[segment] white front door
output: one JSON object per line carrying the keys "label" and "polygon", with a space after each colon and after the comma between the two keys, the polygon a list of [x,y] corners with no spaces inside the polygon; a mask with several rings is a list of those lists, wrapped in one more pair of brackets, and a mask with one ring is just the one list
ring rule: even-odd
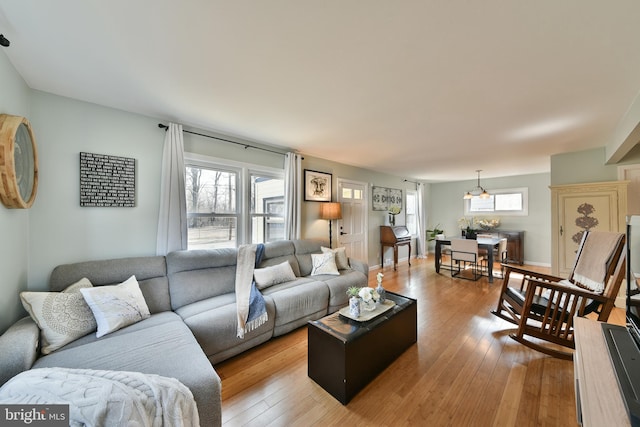
{"label": "white front door", "polygon": [[345,246],[348,257],[368,262],[368,257],[367,250],[368,246],[367,239],[367,184],[359,182],[346,180],[338,178],[338,200],[342,206],[342,219],[337,221],[338,227],[338,240],[339,246]]}

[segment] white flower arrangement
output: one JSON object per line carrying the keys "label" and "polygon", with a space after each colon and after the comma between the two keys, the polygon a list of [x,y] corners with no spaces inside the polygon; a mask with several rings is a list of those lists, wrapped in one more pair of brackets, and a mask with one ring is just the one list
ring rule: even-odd
{"label": "white flower arrangement", "polygon": [[389,209],[389,213],[392,215],[397,215],[401,212],[401,208],[397,206],[394,206]]}
{"label": "white flower arrangement", "polygon": [[476,221],[475,217],[468,218],[463,216],[457,221],[460,228],[461,229],[466,230],[470,230],[474,228],[474,225],[476,225]]}
{"label": "white flower arrangement", "polygon": [[377,302],[380,298],[380,296],[376,290],[372,288],[368,287],[362,287],[359,292],[358,294],[361,299],[365,302],[371,302],[369,301]]}
{"label": "white flower arrangement", "polygon": [[380,272],[378,274],[377,272],[376,278],[378,283],[381,283],[384,276],[384,274]]}
{"label": "white flower arrangement", "polygon": [[362,287],[360,288],[356,287],[352,287],[347,290],[347,294],[351,297],[356,297],[361,299],[365,302],[369,302],[371,301],[375,302],[379,301],[380,297],[379,293],[373,288],[367,287]]}

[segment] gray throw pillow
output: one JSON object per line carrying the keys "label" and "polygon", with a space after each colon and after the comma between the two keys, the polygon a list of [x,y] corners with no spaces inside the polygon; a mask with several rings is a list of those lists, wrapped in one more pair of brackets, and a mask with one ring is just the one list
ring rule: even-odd
{"label": "gray throw pillow", "polygon": [[276,265],[263,268],[258,268],[254,270],[254,277],[257,288],[261,290],[274,285],[294,280],[297,279],[288,261],[285,261]]}

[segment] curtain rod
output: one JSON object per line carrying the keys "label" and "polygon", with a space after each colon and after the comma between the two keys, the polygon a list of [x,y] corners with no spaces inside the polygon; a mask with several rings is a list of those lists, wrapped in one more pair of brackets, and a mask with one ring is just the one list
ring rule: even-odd
{"label": "curtain rod", "polygon": [[[251,148],[265,151],[281,155],[288,155],[285,153],[260,147],[245,143],[242,143],[222,138],[204,134],[183,129],[183,132],[205,137],[222,141],[242,146],[246,149]],[[158,127],[163,129],[166,131],[170,127],[159,122]]]}
{"label": "curtain rod", "polygon": [[413,183],[417,185],[418,183],[418,182],[405,179],[404,178],[404,182],[408,182]]}

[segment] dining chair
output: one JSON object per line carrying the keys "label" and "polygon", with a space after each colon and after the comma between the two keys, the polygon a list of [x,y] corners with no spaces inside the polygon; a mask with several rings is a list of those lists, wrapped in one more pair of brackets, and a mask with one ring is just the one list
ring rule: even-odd
{"label": "dining chair", "polygon": [[[451,239],[451,276],[476,281],[481,277],[481,264],[485,258],[479,255],[478,248],[478,242],[474,239]],[[466,277],[462,274],[463,270],[466,271],[468,266],[471,266],[472,277]],[[454,271],[454,262],[457,268]]]}
{"label": "dining chair", "polygon": [[[484,238],[485,239],[493,239],[495,235],[491,234],[480,233],[476,234],[476,239]],[[478,253],[479,251],[479,256],[485,258],[483,259],[488,260],[488,250],[484,248],[479,248]],[[482,264],[484,273],[488,274],[488,261]],[[500,258],[498,258],[494,256],[494,260],[498,259]]]}
{"label": "dining chair", "polygon": [[508,239],[506,238],[501,238],[498,244],[497,253],[497,257],[493,257],[500,262],[500,269],[501,277],[505,278],[504,277],[504,270],[505,268],[504,264],[506,263],[508,255],[507,247]]}

